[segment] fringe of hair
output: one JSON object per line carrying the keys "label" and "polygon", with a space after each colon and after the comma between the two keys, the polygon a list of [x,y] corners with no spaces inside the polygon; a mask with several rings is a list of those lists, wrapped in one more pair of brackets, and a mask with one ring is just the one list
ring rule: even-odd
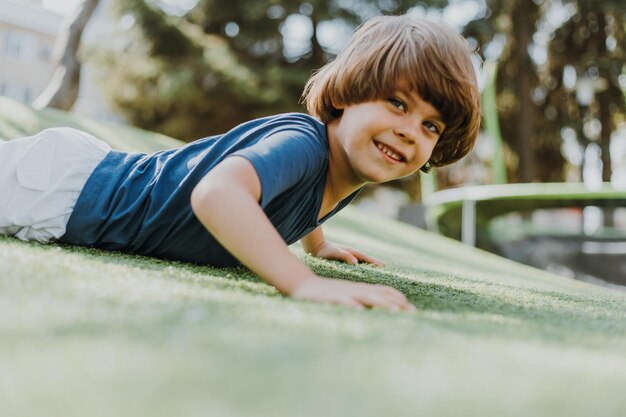
{"label": "fringe of hair", "polygon": [[440,112],[447,125],[423,171],[433,166],[443,166],[454,162],[466,155],[472,148],[479,131],[481,118],[481,107],[476,74],[471,59],[472,50],[464,38],[446,26],[424,19],[403,15],[399,16],[379,16],[368,21],[355,31],[347,47],[339,53],[335,60],[327,64],[312,75],[305,86],[302,98],[309,113],[326,123],[342,115],[338,108],[373,100],[384,99],[399,90],[409,93],[416,92]]}

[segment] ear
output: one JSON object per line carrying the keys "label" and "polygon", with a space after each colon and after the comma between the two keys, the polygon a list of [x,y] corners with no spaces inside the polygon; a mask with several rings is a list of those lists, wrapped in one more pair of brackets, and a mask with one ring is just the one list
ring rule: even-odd
{"label": "ear", "polygon": [[337,102],[337,100],[331,99],[331,103],[334,110],[341,111],[345,109],[346,105],[341,103]]}
{"label": "ear", "polygon": [[333,119],[337,119],[341,117],[343,113],[343,109],[338,109],[334,107],[331,110],[331,114]]}
{"label": "ear", "polygon": [[430,162],[431,161],[427,161],[420,169],[423,173],[429,173],[429,172],[433,167]]}

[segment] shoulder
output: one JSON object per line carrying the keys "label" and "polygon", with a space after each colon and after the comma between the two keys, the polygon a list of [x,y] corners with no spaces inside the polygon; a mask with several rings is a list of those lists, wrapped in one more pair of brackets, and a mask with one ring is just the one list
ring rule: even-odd
{"label": "shoulder", "polygon": [[292,165],[293,170],[301,173],[307,171],[314,171],[327,164],[328,154],[328,142],[324,125],[313,117],[299,113],[285,113],[257,120],[254,127],[246,132],[243,136],[244,145],[232,155],[245,156],[257,167],[257,171],[264,171],[263,166],[269,170],[273,167],[277,168]]}
{"label": "shoulder", "polygon": [[290,113],[285,113],[274,116],[276,119],[281,121],[285,123],[292,123],[296,125],[310,126],[316,128],[322,128],[324,127],[323,123],[314,117],[304,113],[292,112]]}
{"label": "shoulder", "polygon": [[275,116],[271,123],[272,127],[268,131],[267,139],[271,141],[276,141],[281,142],[290,147],[299,147],[301,151],[307,148],[311,151],[314,151],[322,156],[326,154],[328,150],[328,142],[325,125],[315,118],[303,113],[286,113]]}
{"label": "shoulder", "polygon": [[283,113],[267,119],[267,124],[272,126],[271,132],[274,133],[290,130],[321,139],[326,140],[326,132],[325,125],[315,118],[307,114],[301,113]]}

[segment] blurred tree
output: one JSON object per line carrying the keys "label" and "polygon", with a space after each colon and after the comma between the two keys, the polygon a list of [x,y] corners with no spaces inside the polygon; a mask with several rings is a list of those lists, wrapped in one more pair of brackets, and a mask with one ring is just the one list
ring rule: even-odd
{"label": "blurred tree", "polygon": [[[407,12],[411,7],[441,8],[448,4],[448,0],[433,0],[418,4],[413,0],[334,0],[273,0],[269,1],[247,0],[200,0],[198,6],[188,14],[187,18],[202,27],[205,33],[225,37],[241,63],[254,70],[264,82],[259,87],[259,93],[265,93],[269,99],[256,108],[264,114],[291,111],[304,111],[302,107],[297,105],[305,83],[313,71],[332,59],[357,25],[374,16],[381,14],[398,14]],[[419,173],[414,176],[397,181],[392,186],[404,190],[414,199],[419,199],[420,193]],[[333,36],[325,40],[323,30],[333,24]],[[257,116],[252,111],[249,117]]]}
{"label": "blurred tree", "polygon": [[535,156],[533,150],[537,149],[536,125],[539,109],[532,99],[532,91],[538,85],[537,70],[529,54],[529,50],[536,30],[536,24],[541,15],[540,1],[516,0],[505,1],[501,0],[486,0],[486,10],[483,16],[469,23],[464,30],[465,35],[474,38],[482,46],[478,49],[483,55],[489,44],[503,42],[503,50],[499,58],[499,67],[497,80],[498,106],[500,113],[500,123],[503,138],[510,148],[517,156],[517,166],[507,176],[515,182],[530,182],[537,179]]}
{"label": "blurred tree", "polygon": [[582,153],[590,142],[596,142],[600,146],[603,165],[602,175],[603,181],[611,181],[610,139],[618,120],[623,120],[626,113],[624,96],[618,79],[623,72],[626,55],[626,5],[621,1],[602,1],[579,0],[571,3],[575,6],[571,15],[564,24],[555,31],[549,50],[548,63],[542,75],[546,98],[543,107],[548,122],[544,127],[554,135],[559,134],[564,125],[576,130]]}
{"label": "blurred tree", "polygon": [[[130,31],[134,39],[123,50],[101,55],[102,62],[107,64],[106,90],[115,107],[136,125],[188,140],[212,133],[219,133],[249,119],[273,113],[304,110],[298,103],[304,84],[312,72],[330,60],[345,41],[354,27],[366,19],[381,13],[403,13],[416,4],[412,0],[370,0],[364,1],[342,0],[199,0],[196,6],[182,17],[167,15],[156,0],[117,0],[118,13],[135,19]],[[447,4],[447,0],[432,0],[429,4],[441,6]],[[334,27],[320,37],[320,29]]]}
{"label": "blurred tree", "polygon": [[[239,123],[265,115],[291,111],[305,111],[299,101],[305,82],[313,71],[332,59],[357,25],[375,15],[403,13],[413,7],[444,7],[449,0],[433,0],[418,4],[413,0],[199,0],[196,6],[180,17],[166,13],[157,0],[117,0],[117,12],[126,22],[132,22],[129,32],[133,40],[119,49],[101,53],[99,58],[105,69],[105,91],[113,105],[135,125],[186,140],[224,132]],[[417,176],[397,182],[395,186],[408,191],[413,198],[419,197],[419,180]]]}
{"label": "blurred tree", "polygon": [[223,37],[205,34],[200,28],[177,16],[169,16],[156,6],[143,0],[124,0],[117,3],[118,13],[133,24],[130,28],[130,41],[118,48],[101,51],[98,58],[105,68],[104,90],[112,104],[135,125],[183,139],[192,139],[212,133],[217,133],[226,126],[231,126],[246,117],[251,108],[262,105],[267,98],[258,92],[261,81],[259,75],[240,63]]}
{"label": "blurred tree", "polygon": [[[466,26],[465,34],[476,39],[483,53],[499,43],[503,43],[503,52],[498,56],[500,69],[497,82],[498,105],[503,136],[512,151],[516,154],[518,163],[511,167],[510,178],[518,182],[541,181],[563,181],[565,160],[561,154],[563,126],[570,126],[581,133],[583,122],[593,125],[596,119],[600,122],[601,130],[596,129],[603,156],[603,179],[610,179],[609,143],[616,119],[624,117],[624,98],[617,79],[624,70],[623,66],[626,41],[624,34],[626,3],[619,0],[598,1],[590,0],[543,0],[523,1],[486,0],[486,13]],[[576,86],[564,83],[567,67],[574,70],[574,81],[585,77],[595,82],[598,93],[590,105],[581,105],[576,99]],[[546,62],[538,62],[532,58],[530,52],[546,46]],[[570,14],[561,22],[550,22],[549,12],[555,10]],[[544,46],[537,43],[545,36],[550,37]]]}
{"label": "blurred tree", "polygon": [[81,63],[77,55],[83,31],[100,0],[83,0],[76,7],[64,20],[54,47],[53,59],[57,64],[51,80],[45,89],[32,103],[35,108],[51,107],[63,110],[71,110],[78,96],[80,80]]}

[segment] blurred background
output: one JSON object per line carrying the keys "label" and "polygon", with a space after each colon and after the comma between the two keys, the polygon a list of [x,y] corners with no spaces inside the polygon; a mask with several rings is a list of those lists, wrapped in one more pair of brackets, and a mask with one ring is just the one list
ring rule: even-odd
{"label": "blurred background", "polygon": [[187,141],[224,132],[242,121],[278,112],[305,111],[299,100],[304,83],[313,71],[334,58],[356,26],[375,15],[408,13],[445,22],[468,38],[473,49],[483,96],[484,128],[471,155],[457,164],[383,186],[368,187],[357,202],[358,206],[429,229],[528,264],[603,285],[626,285],[626,2],[620,0],[434,0],[430,1],[370,0],[0,0],[0,94],[39,108],[52,107],[101,120],[130,124]]}

